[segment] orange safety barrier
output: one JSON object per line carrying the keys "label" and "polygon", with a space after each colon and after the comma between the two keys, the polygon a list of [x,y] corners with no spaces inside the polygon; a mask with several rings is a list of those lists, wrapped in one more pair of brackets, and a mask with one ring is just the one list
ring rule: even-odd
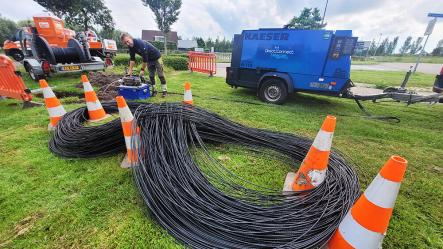
{"label": "orange safety barrier", "polygon": [[0,55],[0,96],[4,96],[25,101],[23,102],[28,102],[32,100],[32,96],[29,90],[24,83],[19,73],[16,69],[14,64],[11,59],[4,55]]}
{"label": "orange safety barrier", "polygon": [[214,53],[194,52],[190,51],[192,52],[188,52],[188,67],[191,72],[196,72],[209,73],[210,77],[216,74],[216,56]]}

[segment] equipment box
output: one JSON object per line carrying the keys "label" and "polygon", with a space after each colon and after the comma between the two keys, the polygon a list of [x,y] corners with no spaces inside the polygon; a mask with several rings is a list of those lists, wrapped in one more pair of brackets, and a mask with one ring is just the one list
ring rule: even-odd
{"label": "equipment box", "polygon": [[118,88],[118,94],[122,96],[126,99],[129,100],[133,100],[146,99],[150,97],[150,89],[149,85],[145,84],[140,85],[142,86],[128,86],[120,85]]}

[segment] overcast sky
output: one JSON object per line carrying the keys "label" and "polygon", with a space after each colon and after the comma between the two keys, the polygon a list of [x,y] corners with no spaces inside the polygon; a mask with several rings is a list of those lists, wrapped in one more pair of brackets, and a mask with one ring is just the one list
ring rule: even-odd
{"label": "overcast sky", "polygon": [[[178,21],[173,25],[173,29],[183,38],[191,38],[195,36],[210,37],[225,37],[231,40],[234,33],[239,33],[244,29],[252,29],[270,27],[281,27],[289,21],[294,15],[298,15],[304,7],[318,7],[323,11],[326,0],[187,0],[183,0],[180,16]],[[372,0],[368,1],[348,0],[330,0],[326,15],[327,29],[353,29],[354,36],[358,36],[360,40],[378,40],[381,33],[382,38],[400,36],[400,40],[397,50],[401,46],[406,36],[410,35],[414,37],[422,36],[429,20],[427,13],[443,13],[443,0]],[[141,0],[104,0],[112,12],[117,28],[128,32],[134,36],[141,37],[141,29],[156,29],[153,15],[149,8],[142,5]],[[43,12],[43,8],[31,0],[17,0],[13,1],[1,0],[0,15],[15,20],[30,18],[35,14]],[[443,18],[438,21],[426,47],[428,52],[432,50],[440,39],[443,39]]]}

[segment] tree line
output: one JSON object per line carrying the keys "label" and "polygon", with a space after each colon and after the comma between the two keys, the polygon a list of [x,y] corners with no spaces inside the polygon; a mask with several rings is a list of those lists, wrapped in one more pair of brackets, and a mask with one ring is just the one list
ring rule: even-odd
{"label": "tree line", "polygon": [[211,39],[210,37],[205,40],[201,37],[195,37],[192,39],[196,40],[197,44],[199,48],[204,48],[205,51],[210,51],[213,46],[215,52],[232,52],[232,41],[223,37],[223,39],[221,39],[217,36],[215,40]]}
{"label": "tree line", "polygon": [[[64,20],[67,28],[77,31],[83,31],[91,29],[97,32],[101,37],[115,40],[119,48],[123,47],[119,38],[124,31],[115,29],[115,23],[110,11],[103,0],[67,0],[63,1],[53,0],[34,0],[34,1]],[[182,0],[141,0],[141,2],[151,10],[154,14],[158,28],[164,33],[164,37],[166,38],[172,24],[177,21],[182,3]],[[304,8],[301,12],[299,16],[295,16],[283,27],[290,29],[324,29],[327,23],[324,23],[318,8]],[[385,38],[379,45],[373,40],[369,49],[361,52],[361,55],[389,55],[393,54],[398,45],[399,36],[392,39]],[[226,38],[220,39],[218,36],[214,41],[211,37],[205,40],[201,37],[194,37],[199,47],[209,51],[213,47],[215,51],[222,52],[232,52],[232,41]],[[32,24],[32,20],[27,20],[16,22],[7,19],[0,16],[0,45],[14,33],[16,28],[25,26]],[[419,53],[422,48],[423,37],[419,37],[414,40],[411,36],[408,36],[399,50],[399,54],[404,55],[413,55]],[[443,55],[443,48],[439,45],[432,52],[433,55]],[[164,48],[166,49],[168,43],[164,42]]]}
{"label": "tree line", "polygon": [[[292,29],[324,29],[327,24],[323,22],[323,19],[320,14],[320,10],[317,8],[305,8],[301,12],[299,16],[294,16],[287,24],[282,27]],[[398,45],[399,37],[397,36],[390,40],[387,36],[382,42],[378,44],[373,39],[368,49],[361,51],[357,52],[357,55],[368,56],[392,55],[396,49]],[[419,37],[414,40],[412,36],[408,36],[399,50],[399,55],[414,55],[420,52],[423,47],[422,43],[423,41],[423,37]],[[434,55],[443,55],[443,40],[441,40],[431,54]]]}

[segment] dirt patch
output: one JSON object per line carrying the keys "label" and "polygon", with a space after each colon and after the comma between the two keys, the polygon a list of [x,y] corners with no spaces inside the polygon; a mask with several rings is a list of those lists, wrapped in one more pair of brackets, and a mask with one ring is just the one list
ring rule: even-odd
{"label": "dirt patch", "polygon": [[14,235],[5,241],[0,243],[0,248],[5,247],[10,243],[16,238],[20,236],[25,234],[31,230],[36,221],[44,216],[42,212],[37,212],[33,214],[24,218],[17,223],[14,228]]}
{"label": "dirt patch", "polygon": [[[84,96],[84,94],[82,93],[66,91],[53,90],[54,94],[60,99],[60,98],[73,97],[83,98]],[[38,93],[34,95],[40,98],[44,98],[43,95],[43,93]]]}
{"label": "dirt patch", "polygon": [[[117,86],[120,84],[117,81],[125,75],[113,74],[115,73],[94,72],[90,72],[88,76],[90,82],[93,87],[100,88],[97,92],[98,98],[101,100],[113,100],[117,95],[118,90]],[[83,89],[83,87],[82,83],[79,84],[75,87]]]}

